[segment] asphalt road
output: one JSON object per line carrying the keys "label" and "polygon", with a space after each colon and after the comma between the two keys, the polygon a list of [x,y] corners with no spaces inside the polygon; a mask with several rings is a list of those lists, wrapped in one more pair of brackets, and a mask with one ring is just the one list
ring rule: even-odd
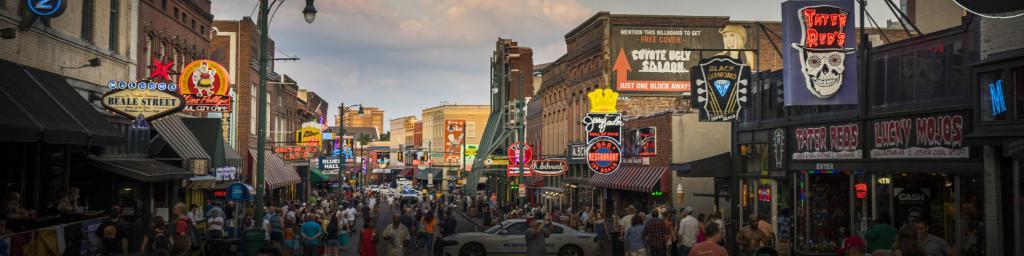
{"label": "asphalt road", "polygon": [[[375,221],[377,231],[379,232],[388,226],[391,221],[391,217],[395,211],[385,203],[379,207],[377,216]],[[473,232],[478,229],[476,225],[462,214],[456,213],[455,217],[458,223],[456,229],[456,233]],[[358,255],[359,236],[354,234],[345,247],[341,255]],[[384,242],[377,245],[377,251],[379,255],[383,255],[386,251],[387,247]],[[360,216],[357,220],[357,227],[363,227],[365,219],[364,216]],[[412,255],[429,255],[427,252],[423,251],[412,252]]]}

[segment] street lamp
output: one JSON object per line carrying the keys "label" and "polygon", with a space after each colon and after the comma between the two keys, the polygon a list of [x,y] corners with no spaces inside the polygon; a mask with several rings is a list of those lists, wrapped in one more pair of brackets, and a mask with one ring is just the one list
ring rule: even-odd
{"label": "street lamp", "polygon": [[314,5],[314,0],[306,0],[306,5],[303,11],[304,18],[307,23],[312,23],[315,19],[317,11]]}
{"label": "street lamp", "polygon": [[[269,41],[269,13],[272,3],[267,0],[259,0],[259,24],[260,32],[259,63],[259,84],[258,88],[257,121],[258,132],[257,137],[257,151],[256,160],[254,165],[256,178],[255,187],[256,192],[255,215],[257,221],[264,219],[264,196],[266,187],[265,182],[265,163],[267,116],[267,78],[269,57],[268,53]],[[257,227],[251,230],[246,233],[246,255],[253,255],[258,248],[262,240],[264,232],[261,225],[257,225]],[[307,6],[303,12],[307,22],[312,22],[316,12],[315,7],[313,7],[314,0],[307,0]],[[281,5],[283,1],[275,0],[274,3]]]}

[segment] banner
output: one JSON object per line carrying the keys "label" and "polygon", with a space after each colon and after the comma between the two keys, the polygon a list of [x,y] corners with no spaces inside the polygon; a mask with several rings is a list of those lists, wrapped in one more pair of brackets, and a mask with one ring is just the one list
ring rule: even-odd
{"label": "banner", "polygon": [[635,129],[626,132],[622,142],[623,148],[623,153],[625,157],[648,156],[653,156],[657,155],[656,131],[656,127],[647,127],[643,128]]}
{"label": "banner", "polygon": [[911,158],[969,158],[969,148],[964,144],[965,126],[966,119],[964,114],[945,114],[877,120],[871,122],[872,132],[870,137],[873,141],[869,156],[874,159]]}
{"label": "banner", "polygon": [[[613,57],[611,80],[615,91],[626,94],[668,94],[677,95],[691,90],[690,68],[699,60],[701,53],[698,49],[752,49],[754,45],[748,38],[754,32],[742,26],[729,25],[722,27],[645,26],[611,26],[611,53]],[[732,51],[717,53],[708,51],[707,55],[728,54],[751,65],[755,59],[753,52]]]}
{"label": "banner", "polygon": [[860,136],[860,125],[856,123],[845,123],[847,124],[827,125],[794,128],[793,136],[794,142],[790,143],[795,149],[792,154],[792,160],[827,160],[862,159],[862,145],[859,140]]}
{"label": "banner", "polygon": [[444,151],[444,159],[443,163],[448,164],[460,164],[462,160],[461,155],[462,148],[465,142],[465,120],[445,120],[444,127],[445,127],[444,134],[445,138]]}
{"label": "banner", "polygon": [[701,60],[700,64],[691,69],[691,77],[696,90],[696,96],[691,98],[693,106],[697,106],[699,111],[699,120],[703,122],[720,122],[736,120],[743,105],[747,100],[747,94],[751,69],[736,59],[726,56],[716,56],[711,58]]}
{"label": "banner", "polygon": [[181,87],[180,91],[186,102],[185,112],[231,112],[231,104],[232,100],[229,93],[230,87],[229,75],[225,68],[218,63],[211,60],[202,59],[194,61],[183,68],[182,72],[178,77],[178,83]]}
{"label": "banner", "polygon": [[789,0],[782,4],[784,82],[785,106],[858,104],[858,64],[855,49],[857,37],[854,30],[854,18],[849,14],[854,11],[853,0]]}

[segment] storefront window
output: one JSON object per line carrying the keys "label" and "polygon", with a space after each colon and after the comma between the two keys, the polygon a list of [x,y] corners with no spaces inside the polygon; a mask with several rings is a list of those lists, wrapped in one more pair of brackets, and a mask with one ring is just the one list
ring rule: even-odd
{"label": "storefront window", "polygon": [[956,219],[954,193],[954,177],[943,174],[921,173],[902,173],[895,176],[893,181],[894,189],[894,223],[899,226],[915,223],[919,221],[924,221],[930,224],[929,232],[946,240],[948,244],[953,245],[957,243],[955,227]]}
{"label": "storefront window", "polygon": [[849,174],[837,171],[828,170],[826,171],[818,171],[804,172],[797,175],[797,192],[795,196],[797,204],[795,244],[797,252],[812,253],[834,253],[838,247],[838,243],[848,235],[850,220],[849,216],[851,180]]}
{"label": "storefront window", "polygon": [[983,180],[981,176],[960,176],[959,181],[960,210],[959,217],[962,230],[956,233],[961,234],[963,243],[961,247],[962,255],[982,255],[984,251],[984,228],[982,215],[984,207],[983,202]]}

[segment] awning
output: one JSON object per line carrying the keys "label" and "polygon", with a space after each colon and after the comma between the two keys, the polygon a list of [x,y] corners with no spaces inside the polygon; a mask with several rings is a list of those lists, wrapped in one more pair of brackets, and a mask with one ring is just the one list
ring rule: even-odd
{"label": "awning", "polygon": [[242,159],[238,152],[229,145],[225,143],[223,147],[226,161],[226,165],[240,168],[242,165]]}
{"label": "awning", "polygon": [[54,144],[93,145],[110,146],[123,144],[125,137],[108,122],[98,109],[86,101],[67,81],[65,77],[0,59],[0,97],[0,134],[0,141],[34,142],[41,141]]}
{"label": "awning", "polygon": [[205,160],[207,164],[205,167],[200,166],[200,168],[209,168],[210,158],[198,140],[192,132],[183,122],[180,116],[173,115],[169,115],[152,122],[152,127],[158,131],[160,137],[167,142],[180,157],[185,160]]}
{"label": "awning", "polygon": [[668,169],[667,167],[635,166],[622,166],[620,169],[610,174],[594,174],[589,181],[590,186],[621,190],[625,190],[643,192],[652,192],[653,186],[659,182],[664,174]]}
{"label": "awning", "polygon": [[419,180],[427,180],[429,175],[432,174],[434,180],[442,180],[441,169],[435,168],[427,168],[429,169],[419,171],[415,173],[415,178]]}
{"label": "awning", "polygon": [[676,176],[681,177],[728,177],[730,172],[731,156],[731,152],[726,152],[714,156],[686,163],[678,164],[671,164],[671,169],[676,172]]}
{"label": "awning", "polygon": [[329,182],[330,178],[322,172],[318,170],[311,170],[311,182],[318,183]]}
{"label": "awning", "polygon": [[413,168],[406,168],[399,172],[397,176],[400,177],[411,177],[414,175],[414,171],[415,167],[411,167]]}
{"label": "awning", "polygon": [[153,182],[172,181],[192,177],[193,173],[187,170],[151,159],[137,158],[112,158],[90,157],[88,163],[93,166],[123,176],[144,182]]}
{"label": "awning", "polygon": [[571,184],[583,185],[587,185],[589,183],[589,179],[585,178],[573,177],[563,177],[562,179],[561,177],[561,182]]}
{"label": "awning", "polygon": [[[284,161],[271,151],[264,151],[265,162],[264,164],[265,176],[264,178],[267,189],[270,190],[294,184],[300,183],[301,179],[294,168],[293,166],[286,165]],[[253,157],[253,167],[255,164],[255,158],[257,155],[256,149],[250,149],[250,156]]]}

